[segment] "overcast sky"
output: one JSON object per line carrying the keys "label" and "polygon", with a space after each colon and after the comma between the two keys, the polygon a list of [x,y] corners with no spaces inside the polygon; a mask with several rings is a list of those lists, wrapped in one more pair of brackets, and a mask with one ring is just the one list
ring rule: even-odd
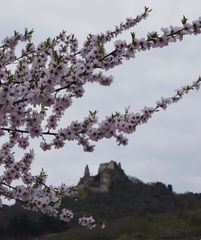
{"label": "overcast sky", "polygon": [[[129,136],[129,144],[125,147],[117,147],[115,140],[104,140],[98,143],[93,153],[86,153],[75,143],[67,142],[63,149],[43,153],[38,147],[38,142],[34,141],[31,145],[35,147],[36,157],[33,170],[36,174],[43,166],[49,175],[48,182],[55,185],[64,182],[68,184],[76,184],[83,173],[85,165],[88,164],[92,174],[96,174],[100,163],[114,160],[121,163],[122,167],[128,175],[135,176],[145,182],[159,181],[173,185],[173,189],[177,192],[184,192],[188,191],[201,192],[201,146],[201,110],[200,106],[201,92],[192,92],[184,97],[182,101],[169,107],[166,111],[156,113],[146,125],[140,126],[134,134]],[[37,0],[33,1],[21,0],[9,0],[1,2],[1,12],[0,19],[1,39],[12,34],[14,30],[23,32],[24,28],[35,28],[34,41],[38,43],[49,37],[53,37],[63,30],[76,35],[81,44],[88,33],[99,33],[112,29],[127,17],[134,17],[142,12],[145,5],[153,9],[148,19],[139,24],[136,28],[131,30],[135,32],[137,37],[142,37],[152,30],[160,31],[161,27],[172,25],[180,26],[180,20],[184,14],[190,20],[197,19],[201,14],[201,0],[176,0],[151,1],[137,0],[72,0]],[[100,119],[114,111],[124,111],[125,107],[130,105],[130,109],[137,112],[145,106],[154,106],[155,102],[162,96],[170,96],[174,94],[174,90],[197,79],[201,72],[201,47],[201,36],[189,36],[183,41],[162,49],[155,49],[137,54],[136,58],[126,62],[108,73],[114,75],[114,82],[111,87],[107,88],[96,85],[87,85],[84,97],[76,101],[71,108],[66,112],[65,119],[67,123],[75,119],[81,120],[87,115],[89,110],[98,110]],[[121,36],[120,39],[130,39],[129,30],[128,33]]]}

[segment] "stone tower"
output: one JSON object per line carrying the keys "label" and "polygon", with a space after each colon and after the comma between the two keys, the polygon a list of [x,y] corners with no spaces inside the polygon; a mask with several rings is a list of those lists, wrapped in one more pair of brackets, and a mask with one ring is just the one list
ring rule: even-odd
{"label": "stone tower", "polygon": [[84,178],[89,178],[90,177],[90,173],[89,169],[88,164],[87,164],[84,171]]}

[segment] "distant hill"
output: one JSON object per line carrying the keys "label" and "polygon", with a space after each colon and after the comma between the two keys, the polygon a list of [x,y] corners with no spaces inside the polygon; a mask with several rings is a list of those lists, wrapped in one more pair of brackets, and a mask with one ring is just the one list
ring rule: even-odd
{"label": "distant hill", "polygon": [[[173,190],[171,185],[166,185],[160,182],[150,183],[147,184],[136,178],[126,175],[120,164],[113,161],[100,164],[97,175],[91,176],[90,173],[89,166],[85,166],[84,175],[80,180],[77,186],[81,194],[81,198],[77,201],[67,198],[62,201],[62,206],[72,210],[76,213],[76,217],[87,215],[92,215],[97,219],[103,219],[107,222],[123,221],[123,219],[131,219],[131,223],[135,219],[146,219],[148,215],[155,216],[161,213],[164,217],[160,218],[165,220],[169,213],[176,218],[179,212],[183,214],[187,211],[193,211],[193,213],[200,212],[201,206],[201,194],[195,193],[176,194]],[[59,232],[69,230],[77,229],[77,223],[73,222],[69,224],[64,223],[55,219],[25,210],[20,207],[18,204],[0,209],[0,239],[13,239],[17,240],[30,239],[33,237],[53,232]],[[188,222],[187,226],[192,227]],[[201,219],[200,222],[201,227]]]}

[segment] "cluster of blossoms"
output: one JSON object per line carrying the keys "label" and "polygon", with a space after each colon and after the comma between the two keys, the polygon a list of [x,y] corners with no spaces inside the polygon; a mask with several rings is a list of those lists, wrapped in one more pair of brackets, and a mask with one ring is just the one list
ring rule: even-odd
{"label": "cluster of blossoms", "polygon": [[[201,33],[201,18],[190,23],[183,17],[182,26],[163,28],[161,36],[156,32],[149,32],[145,38],[137,39],[134,33],[131,33],[131,43],[120,40],[114,41],[114,50],[108,53],[105,47],[106,43],[117,37],[124,31],[136,25],[148,16],[151,10],[145,6],[144,12],[135,18],[129,18],[118,26],[112,31],[96,35],[89,35],[81,48],[78,48],[78,41],[73,34],[68,35],[64,31],[54,38],[49,38],[37,46],[32,41],[33,30],[29,31],[26,29],[24,35],[14,31],[14,35],[5,39],[0,47],[0,137],[8,137],[8,141],[0,147],[0,164],[3,170],[0,180],[0,195],[8,199],[14,199],[20,202],[24,208],[41,212],[48,215],[58,217],[64,221],[69,222],[73,217],[71,210],[60,209],[61,199],[65,197],[77,197],[76,189],[63,184],[59,187],[49,186],[46,183],[47,174],[42,170],[38,176],[33,176],[31,172],[31,166],[34,156],[33,151],[27,152],[21,160],[15,159],[12,149],[18,147],[23,150],[27,150],[32,138],[41,138],[40,147],[45,151],[54,148],[58,149],[63,147],[66,141],[77,141],[78,145],[82,145],[84,150],[89,152],[93,151],[95,146],[92,142],[96,142],[104,138],[115,138],[118,145],[126,145],[128,140],[124,135],[133,133],[138,125],[146,123],[153,114],[161,109],[166,109],[169,105],[178,101],[191,90],[199,90],[201,78],[191,84],[181,88],[172,97],[159,99],[154,107],[146,107],[137,113],[131,113],[127,108],[124,114],[116,112],[102,121],[98,121],[97,112],[91,112],[82,122],[74,121],[64,128],[59,128],[59,123],[68,108],[72,105],[73,99],[82,97],[84,93],[84,84],[89,83],[97,83],[104,86],[110,86],[114,78],[105,74],[107,70],[121,64],[127,59],[134,58],[138,52],[167,46],[171,43],[182,40],[185,35],[196,35]],[[91,229],[97,225],[92,217],[84,217],[79,219],[80,224]],[[16,54],[16,48],[20,42],[24,44],[20,56]],[[13,182],[20,179],[21,185],[16,186]],[[3,202],[0,198],[0,207]]]}
{"label": "cluster of blossoms", "polygon": [[59,216],[60,218],[60,220],[67,222],[69,222],[72,218],[73,220],[73,214],[71,210],[66,210],[65,208],[63,209],[62,210],[62,211]]}
{"label": "cluster of blossoms", "polygon": [[90,230],[96,227],[96,224],[94,219],[91,215],[90,217],[85,217],[79,218],[78,222],[79,222],[81,226],[89,228]]}

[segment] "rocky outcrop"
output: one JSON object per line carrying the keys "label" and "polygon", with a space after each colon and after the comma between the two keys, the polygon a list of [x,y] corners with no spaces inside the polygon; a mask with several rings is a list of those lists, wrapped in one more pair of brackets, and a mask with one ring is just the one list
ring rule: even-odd
{"label": "rocky outcrop", "polygon": [[122,168],[120,163],[117,164],[114,160],[109,162],[100,164],[98,171],[98,174],[94,176],[90,176],[90,174],[88,165],[86,165],[84,173],[84,175],[80,180],[78,184],[78,187],[89,193],[90,192],[96,193],[101,192],[109,192],[110,188],[115,185],[125,183],[123,182],[128,181],[128,177],[125,174]]}

